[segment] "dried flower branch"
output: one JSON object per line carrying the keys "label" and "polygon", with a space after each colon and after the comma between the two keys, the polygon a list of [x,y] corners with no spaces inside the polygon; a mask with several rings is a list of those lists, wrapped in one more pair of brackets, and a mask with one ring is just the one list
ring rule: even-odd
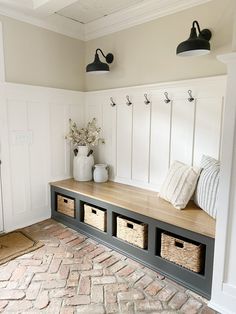
{"label": "dried flower branch", "polygon": [[64,137],[67,139],[72,142],[72,144],[75,148],[79,146],[89,146],[93,147],[98,145],[100,142],[104,144],[105,143],[104,139],[99,137],[101,130],[101,128],[96,126],[96,118],[93,118],[91,122],[88,122],[87,127],[85,128],[78,128],[76,123],[69,119],[69,133]]}

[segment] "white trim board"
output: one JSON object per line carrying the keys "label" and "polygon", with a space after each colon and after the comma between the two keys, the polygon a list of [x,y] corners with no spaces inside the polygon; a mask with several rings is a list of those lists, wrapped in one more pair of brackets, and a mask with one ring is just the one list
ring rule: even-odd
{"label": "white trim board", "polygon": [[211,301],[206,305],[214,310],[222,314],[235,314],[235,311],[229,311],[224,308],[226,307],[222,307],[215,303]]}
{"label": "white trim board", "polygon": [[52,8],[48,6],[48,10],[41,10],[38,15],[31,8],[31,12],[25,5],[22,9],[19,9],[20,5],[10,7],[5,4],[5,1],[0,0],[0,14],[40,27],[71,37],[85,41],[93,39],[122,30],[166,16],[172,14],[182,11],[186,9],[212,1],[213,0],[149,0],[120,11],[98,19],[92,22],[84,24],[80,23],[56,14],[51,14],[49,17],[46,13],[52,12]]}
{"label": "white trim board", "polygon": [[[102,90],[88,91],[84,92],[86,96],[86,94],[101,94],[111,92],[109,93],[120,91],[127,92],[131,90],[133,91],[138,90],[144,91],[144,92],[148,90],[155,90],[158,88],[162,89],[165,88],[167,89],[169,87],[173,88],[173,86],[179,89],[179,88],[183,87],[186,91],[186,84],[190,90],[192,86],[198,87],[207,84],[204,89],[205,90],[219,83],[224,84],[223,88],[227,87],[226,86],[226,83],[227,75],[218,75],[216,76],[202,77],[198,78],[188,79],[176,81],[172,81],[156,83],[151,84],[137,85],[107,89]],[[217,89],[215,93],[218,93]]]}
{"label": "white trim board", "polygon": [[214,268],[212,288],[212,298],[209,305],[222,313],[227,314],[235,313],[236,303],[236,283],[235,270],[236,252],[234,243],[236,222],[235,209],[236,205],[235,196],[236,182],[235,178],[236,168],[235,138],[236,132],[236,125],[235,121],[236,111],[235,102],[236,92],[235,88],[236,76],[236,53],[234,52],[218,57],[221,61],[227,65],[227,82],[223,132],[222,145],[221,172],[219,184],[218,197],[218,206],[219,210],[217,216],[214,261]]}

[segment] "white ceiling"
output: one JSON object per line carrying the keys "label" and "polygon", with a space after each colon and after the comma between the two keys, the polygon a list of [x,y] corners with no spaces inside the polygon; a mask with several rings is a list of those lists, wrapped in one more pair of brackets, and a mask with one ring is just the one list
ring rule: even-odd
{"label": "white ceiling", "polygon": [[171,14],[208,2],[213,0],[0,0],[0,13],[7,16],[48,29],[72,37],[83,40],[88,40],[100,37],[112,33]]}
{"label": "white ceiling", "polygon": [[145,2],[145,0],[79,0],[74,3],[56,12],[58,14],[65,17],[73,19],[81,23],[85,24],[96,20],[109,15],[137,4],[141,2]]}

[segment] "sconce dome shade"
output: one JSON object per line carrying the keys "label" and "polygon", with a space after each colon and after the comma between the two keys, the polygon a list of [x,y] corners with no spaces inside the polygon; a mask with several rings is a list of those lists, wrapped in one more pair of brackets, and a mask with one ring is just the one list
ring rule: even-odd
{"label": "sconce dome shade", "polygon": [[[101,50],[99,49],[97,49],[95,54],[95,58],[94,61],[86,66],[86,72],[96,73],[100,74],[102,73],[106,73],[110,71],[108,63],[112,63],[113,59],[114,59],[113,54],[109,53],[105,56]],[[100,51],[106,60],[107,63],[102,62],[101,61],[98,54],[98,51]]]}
{"label": "sconce dome shade", "polygon": [[[210,53],[210,45],[209,41],[211,37],[211,31],[207,29],[200,31],[200,29],[197,21],[193,21],[193,26],[191,30],[190,36],[187,40],[180,43],[177,47],[176,54],[180,56],[198,56],[205,55]],[[199,31],[199,35],[197,35],[197,33],[196,29],[194,25],[196,22]]]}
{"label": "sconce dome shade", "polygon": [[198,38],[194,39],[189,39],[179,44],[176,51],[177,55],[182,56],[196,56],[205,55],[210,53],[210,43],[204,39]]}

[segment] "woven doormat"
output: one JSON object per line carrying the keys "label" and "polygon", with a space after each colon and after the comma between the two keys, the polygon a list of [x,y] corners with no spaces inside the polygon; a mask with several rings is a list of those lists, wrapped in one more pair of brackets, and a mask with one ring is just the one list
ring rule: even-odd
{"label": "woven doormat", "polygon": [[43,246],[44,244],[31,238],[31,237],[24,232],[20,230],[17,230],[0,236],[0,265],[5,263],[13,259],[22,255],[33,251]]}

